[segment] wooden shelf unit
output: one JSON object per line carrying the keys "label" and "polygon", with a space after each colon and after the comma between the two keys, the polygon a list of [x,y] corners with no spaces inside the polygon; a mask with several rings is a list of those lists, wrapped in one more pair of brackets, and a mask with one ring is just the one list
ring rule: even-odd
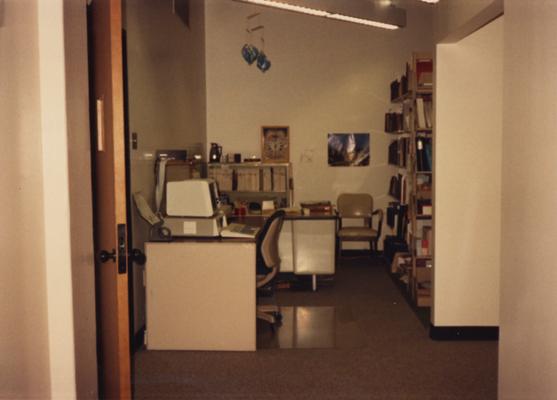
{"label": "wooden shelf unit", "polygon": [[[432,246],[433,228],[432,223],[433,215],[421,213],[418,202],[431,201],[431,189],[433,182],[432,150],[434,134],[432,113],[433,87],[430,79],[433,65],[431,53],[413,53],[411,62],[407,66],[408,91],[391,100],[395,105],[399,104],[402,110],[404,120],[408,121],[409,129],[404,131],[404,136],[408,138],[408,142],[405,148],[406,169],[408,198],[408,227],[406,239],[411,257],[411,266],[404,272],[408,274],[403,280],[408,282],[407,286],[413,300],[418,307],[431,307],[431,299],[432,273],[434,259]],[[418,245],[423,245],[423,240],[427,240],[427,255],[418,254]],[[426,102],[430,113],[428,117],[424,114],[418,117],[418,102],[421,102],[421,110],[425,110]],[[419,126],[419,120],[426,121],[426,126]],[[419,85],[428,82],[426,87]],[[422,148],[418,149],[420,140]],[[431,146],[427,150],[423,146]],[[430,168],[424,169],[424,164]],[[427,232],[427,238],[422,236]],[[401,136],[398,132],[394,136]],[[422,79],[428,74],[427,79]]]}
{"label": "wooden shelf unit", "polygon": [[208,163],[208,177],[216,180],[221,194],[228,196],[231,203],[238,202],[261,202],[265,200],[274,200],[276,208],[287,207],[291,207],[293,203],[293,188],[291,168],[291,163],[274,163],[247,162],[243,163]]}

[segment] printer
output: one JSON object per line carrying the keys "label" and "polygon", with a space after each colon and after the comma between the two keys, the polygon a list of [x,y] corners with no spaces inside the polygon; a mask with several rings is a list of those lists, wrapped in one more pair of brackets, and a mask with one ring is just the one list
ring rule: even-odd
{"label": "printer", "polygon": [[227,225],[226,218],[220,207],[219,194],[216,182],[211,179],[190,179],[181,181],[170,181],[166,183],[166,215],[164,219],[164,226],[170,230],[173,237],[187,236],[192,237],[216,237],[220,235],[221,229]]}

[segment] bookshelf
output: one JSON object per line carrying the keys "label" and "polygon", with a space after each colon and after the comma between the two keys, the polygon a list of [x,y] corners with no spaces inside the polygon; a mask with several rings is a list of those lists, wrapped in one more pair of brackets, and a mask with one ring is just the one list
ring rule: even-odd
{"label": "bookshelf", "polygon": [[431,53],[413,53],[411,61],[406,64],[405,74],[398,80],[391,82],[391,108],[385,117],[385,132],[393,136],[389,149],[389,163],[396,168],[396,174],[405,179],[399,179],[401,187],[399,191],[407,194],[397,199],[401,204],[407,206],[407,218],[408,224],[405,237],[409,251],[409,260],[408,267],[398,271],[401,281],[406,284],[413,300],[418,307],[430,307],[433,260],[433,226],[432,222],[433,208],[432,202],[433,168],[433,85],[432,81],[433,63]]}
{"label": "bookshelf", "polygon": [[293,202],[293,189],[291,170],[291,165],[288,163],[273,163],[248,162],[244,163],[208,163],[208,177],[213,179],[217,182],[221,195],[227,196],[231,204],[239,202],[243,202],[247,203],[254,202],[260,203],[265,200],[272,200],[277,208],[286,207],[290,207]]}

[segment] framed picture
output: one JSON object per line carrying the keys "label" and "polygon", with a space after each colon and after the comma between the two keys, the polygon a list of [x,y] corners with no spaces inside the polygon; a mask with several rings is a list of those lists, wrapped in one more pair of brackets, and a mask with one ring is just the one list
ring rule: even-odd
{"label": "framed picture", "polygon": [[370,159],[370,144],[369,133],[330,133],[328,136],[328,164],[331,166],[368,166]]}
{"label": "framed picture", "polygon": [[289,162],[289,127],[285,126],[263,126],[261,134],[261,146],[262,162]]}

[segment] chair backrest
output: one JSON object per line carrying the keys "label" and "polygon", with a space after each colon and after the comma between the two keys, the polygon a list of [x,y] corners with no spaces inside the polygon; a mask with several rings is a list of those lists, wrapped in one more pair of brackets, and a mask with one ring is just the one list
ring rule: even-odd
{"label": "chair backrest", "polygon": [[364,217],[367,218],[371,217],[373,210],[373,200],[372,196],[366,193],[342,193],[337,200],[337,208],[341,218],[360,218]]}
{"label": "chair backrest", "polygon": [[285,214],[285,210],[278,210],[269,217],[262,228],[257,242],[258,262],[263,261],[264,266],[270,269],[275,268],[279,269],[280,263],[279,248],[278,246],[279,238]]}

